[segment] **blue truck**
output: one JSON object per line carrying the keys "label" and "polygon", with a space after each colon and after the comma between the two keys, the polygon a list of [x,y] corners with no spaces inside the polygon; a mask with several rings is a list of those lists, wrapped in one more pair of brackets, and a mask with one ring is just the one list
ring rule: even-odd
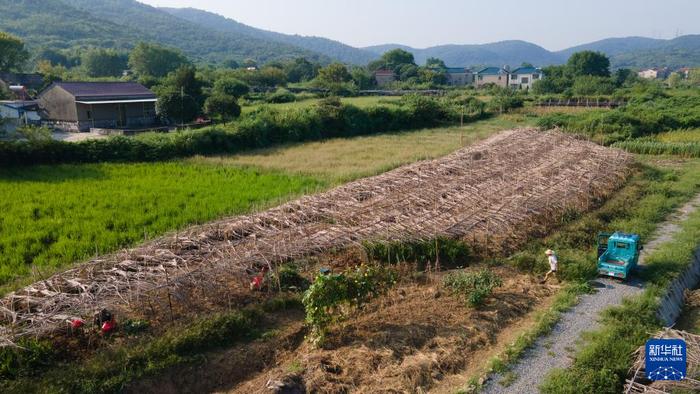
{"label": "blue truck", "polygon": [[641,244],[640,236],[636,234],[629,234],[621,232],[613,233],[600,233],[598,236],[598,262],[597,266],[599,275],[608,276],[623,279],[627,279],[634,268],[637,266],[640,253],[643,248]]}

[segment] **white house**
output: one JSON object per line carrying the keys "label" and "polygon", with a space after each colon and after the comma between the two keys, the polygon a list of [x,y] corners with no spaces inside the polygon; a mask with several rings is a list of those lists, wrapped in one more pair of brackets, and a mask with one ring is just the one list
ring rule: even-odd
{"label": "white house", "polygon": [[471,70],[467,68],[461,68],[451,67],[446,69],[447,84],[453,86],[461,86],[472,85],[474,78],[473,74]]}
{"label": "white house", "polygon": [[538,68],[532,67],[521,67],[511,71],[509,77],[509,85],[511,88],[522,89],[531,89],[535,81],[540,80],[543,76],[542,70]]}

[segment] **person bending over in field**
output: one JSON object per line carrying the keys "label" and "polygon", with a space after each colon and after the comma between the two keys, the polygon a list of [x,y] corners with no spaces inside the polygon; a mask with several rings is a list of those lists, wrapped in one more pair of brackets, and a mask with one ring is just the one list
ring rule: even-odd
{"label": "person bending over in field", "polygon": [[545,251],[545,255],[548,257],[548,261],[550,266],[550,270],[546,273],[544,278],[541,282],[541,283],[545,283],[549,278],[551,276],[555,276],[556,278],[556,274],[558,269],[558,261],[557,257],[554,252],[550,249],[549,249]]}

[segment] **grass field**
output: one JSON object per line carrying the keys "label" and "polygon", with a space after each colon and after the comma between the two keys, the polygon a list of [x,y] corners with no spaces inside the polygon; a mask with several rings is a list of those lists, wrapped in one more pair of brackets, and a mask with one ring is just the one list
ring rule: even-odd
{"label": "grass field", "polygon": [[463,146],[484,138],[498,131],[528,125],[528,119],[521,115],[505,115],[468,124],[463,127],[452,127],[429,129],[407,132],[393,133],[345,139],[334,139],[325,141],[291,145],[253,151],[239,155],[220,157],[199,157],[191,159],[194,163],[210,163],[251,166],[313,176],[334,184],[380,173],[407,163],[443,156]]}
{"label": "grass field", "polygon": [[14,279],[28,274],[33,266],[41,275],[61,266],[130,245],[192,223],[204,222],[221,216],[245,212],[321,187],[322,183],[309,177],[292,176],[274,172],[210,164],[206,165],[189,162],[168,162],[148,164],[101,164],[44,166],[0,171],[0,262],[0,284],[5,284]]}
{"label": "grass field", "polygon": [[[400,100],[400,97],[394,96],[364,96],[362,97],[352,97],[342,98],[342,102],[360,107],[367,107],[375,105],[385,104]],[[287,103],[274,104],[256,103],[249,105],[244,105],[242,108],[242,113],[249,113],[262,106],[265,105],[281,110],[293,108],[301,108],[311,106],[319,102],[321,99],[306,99],[304,100]]]}
{"label": "grass field", "polygon": [[238,214],[265,207],[307,192],[322,189],[348,180],[379,173],[403,164],[426,158],[438,157],[500,130],[510,128],[522,123],[525,117],[514,115],[495,118],[470,124],[464,127],[442,128],[300,144],[234,156],[207,158],[199,157],[172,162],[145,164],[98,164],[39,166],[0,171],[0,272],[0,284],[7,290],[27,281],[45,276],[69,264],[135,244],[191,224],[204,222],[224,216]]}

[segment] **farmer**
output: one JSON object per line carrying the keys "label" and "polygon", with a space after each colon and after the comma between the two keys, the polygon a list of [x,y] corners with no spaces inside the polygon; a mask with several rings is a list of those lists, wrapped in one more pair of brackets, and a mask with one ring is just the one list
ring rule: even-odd
{"label": "farmer", "polygon": [[550,266],[550,270],[546,273],[544,279],[540,283],[544,283],[549,279],[550,275],[556,276],[556,274],[558,267],[558,261],[557,257],[554,252],[550,249],[549,249],[545,251],[545,255],[548,256],[548,261]]}

